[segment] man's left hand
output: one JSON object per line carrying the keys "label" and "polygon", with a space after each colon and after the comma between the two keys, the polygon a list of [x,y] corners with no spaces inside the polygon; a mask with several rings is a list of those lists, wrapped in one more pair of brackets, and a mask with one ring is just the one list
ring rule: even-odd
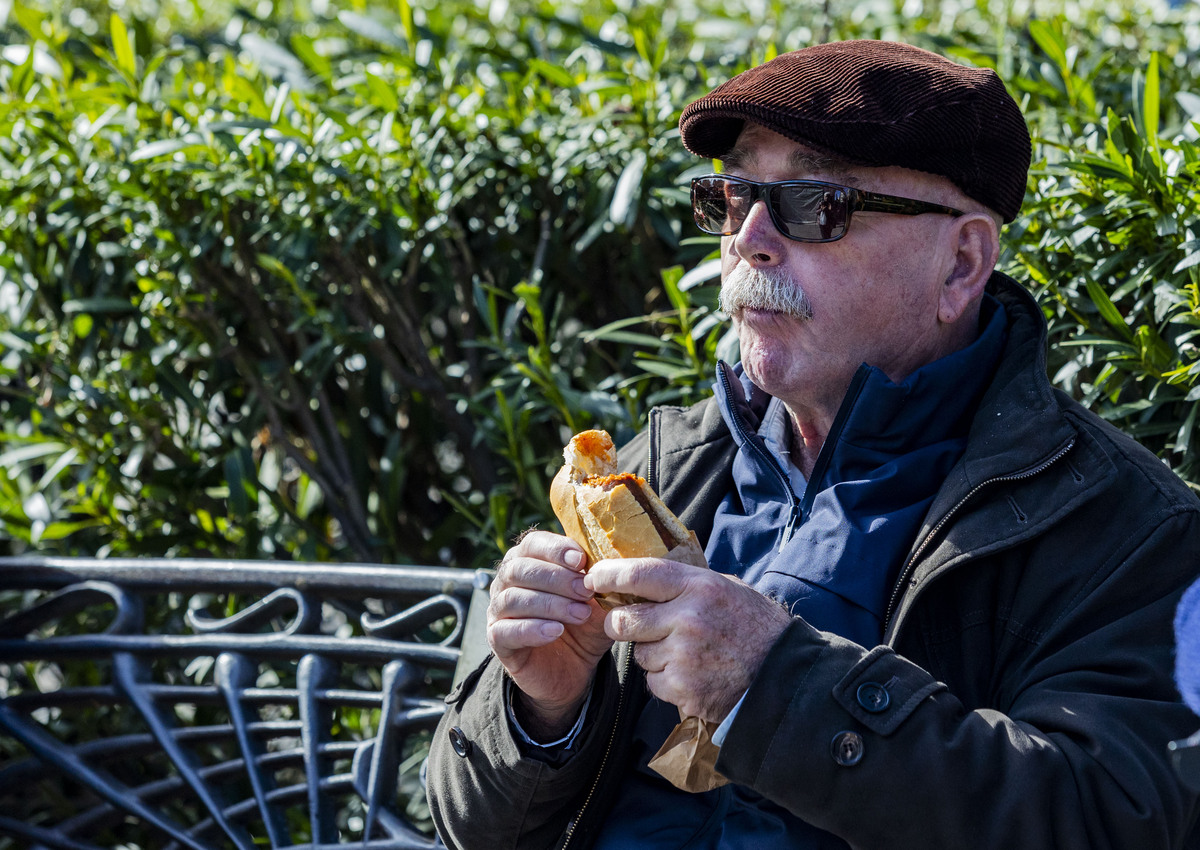
{"label": "man's left hand", "polygon": [[635,660],[645,670],[648,686],[654,695],[677,706],[683,714],[714,722],[722,721],[748,688],[767,653],[792,618],[785,609],[739,579],[701,568],[659,559],[621,559],[596,562],[589,570],[584,583],[597,594],[615,592],[632,594],[650,601],[618,607],[607,614],[605,632],[614,640],[636,642]]}

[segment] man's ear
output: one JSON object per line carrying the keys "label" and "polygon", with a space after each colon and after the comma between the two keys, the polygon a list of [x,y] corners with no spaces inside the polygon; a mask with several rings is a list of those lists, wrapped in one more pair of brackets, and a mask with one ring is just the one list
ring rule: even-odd
{"label": "man's ear", "polygon": [[984,213],[971,212],[954,219],[946,235],[950,250],[953,254],[950,272],[942,288],[939,306],[939,319],[946,323],[956,322],[973,304],[977,304],[999,257],[999,233],[995,220]]}

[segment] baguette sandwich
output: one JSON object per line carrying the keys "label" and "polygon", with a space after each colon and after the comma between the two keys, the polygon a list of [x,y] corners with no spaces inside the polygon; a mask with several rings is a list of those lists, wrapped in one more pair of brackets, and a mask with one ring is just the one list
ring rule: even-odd
{"label": "baguette sandwich", "polygon": [[[707,562],[695,534],[680,521],[641,477],[617,471],[616,451],[610,436],[605,431],[591,430],[576,434],[564,449],[564,464],[553,480],[550,490],[552,508],[567,535],[585,550],[590,563],[609,558],[658,557],[707,568]],[[610,594],[596,599],[605,609],[642,600],[628,594]]]}

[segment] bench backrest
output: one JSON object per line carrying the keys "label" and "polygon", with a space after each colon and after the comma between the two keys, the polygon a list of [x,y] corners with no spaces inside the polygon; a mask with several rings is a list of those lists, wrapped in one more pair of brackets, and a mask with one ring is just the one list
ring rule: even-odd
{"label": "bench backrest", "polygon": [[420,776],[430,733],[444,709],[442,698],[455,680],[478,661],[478,648],[465,659],[462,644],[480,648],[483,617],[467,614],[486,605],[487,573],[456,569],[377,565],[189,560],[0,558],[0,848],[289,848],[352,844],[373,848],[435,847]]}

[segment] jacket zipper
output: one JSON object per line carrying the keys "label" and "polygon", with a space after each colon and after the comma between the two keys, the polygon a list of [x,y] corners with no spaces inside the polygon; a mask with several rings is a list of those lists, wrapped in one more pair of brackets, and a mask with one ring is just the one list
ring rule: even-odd
{"label": "jacket zipper", "polygon": [[1068,453],[1075,445],[1075,437],[1071,437],[1061,448],[1035,466],[1024,471],[1007,475],[997,476],[986,480],[975,486],[954,505],[929,532],[905,564],[893,588],[884,620],[884,633],[887,633],[904,587],[908,582],[917,562],[928,547],[954,515],[981,490],[993,484],[1024,480],[1040,474]]}
{"label": "jacket zipper", "polygon": [[646,478],[650,487],[657,493],[658,488],[656,438],[657,425],[659,417],[657,408],[651,408],[648,441],[648,461]]}
{"label": "jacket zipper", "polygon": [[584,800],[572,821],[568,825],[563,841],[558,850],[567,850],[573,839],[577,827],[588,807],[604,774],[617,732],[621,724],[627,690],[630,661],[633,655],[633,647],[631,643],[628,650],[624,655],[621,669],[618,675],[618,703],[612,726],[602,758],[593,781]]}
{"label": "jacket zipper", "polygon": [[[775,473],[788,496],[790,502],[789,515],[779,548],[781,552],[803,520],[801,501],[796,494],[786,473],[776,459],[755,440],[751,439],[751,435],[736,407],[731,402],[728,407],[733,424],[744,444],[749,446]],[[717,369],[727,398],[732,399],[732,387],[723,364]]]}

